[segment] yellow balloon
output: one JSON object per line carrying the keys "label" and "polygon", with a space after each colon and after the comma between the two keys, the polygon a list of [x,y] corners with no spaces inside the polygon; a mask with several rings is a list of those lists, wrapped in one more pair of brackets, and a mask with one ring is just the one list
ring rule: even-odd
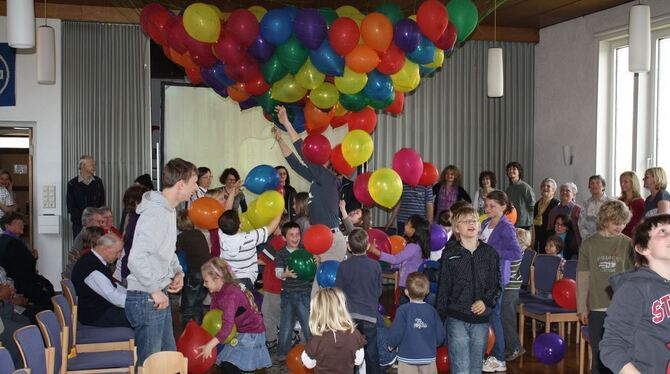
{"label": "yellow balloon", "polygon": [[325,74],[321,73],[312,63],[309,57],[300,69],[295,76],[295,80],[303,87],[309,90],[313,90],[318,87],[324,82],[325,78]]}
{"label": "yellow balloon", "polygon": [[335,86],[341,93],[348,94],[354,94],[360,92],[365,86],[368,80],[367,74],[363,73],[358,73],[345,66],[344,73],[342,77],[336,76],[334,77]]}
{"label": "yellow balloon", "polygon": [[[360,29],[362,22],[365,17],[365,15],[361,14],[358,14],[350,16],[351,19],[353,19],[359,28]],[[358,43],[361,44],[362,44],[362,42]]]}
{"label": "yellow balloon", "polygon": [[432,68],[439,68],[443,65],[444,61],[444,51],[436,47],[433,61],[429,64],[424,65],[425,67]]}
{"label": "yellow balloon", "polygon": [[309,94],[310,99],[315,106],[321,109],[328,109],[334,106],[338,102],[339,98],[339,92],[335,86],[331,83],[325,82],[315,89],[311,91],[310,96]]}
{"label": "yellow balloon", "polygon": [[348,17],[354,19],[355,16],[363,16],[361,12],[356,8],[352,6],[348,5],[345,5],[338,7],[335,12],[340,17]]}
{"label": "yellow balloon", "polygon": [[262,18],[267,12],[267,11],[264,7],[257,5],[255,5],[250,7],[249,6],[248,10],[253,13],[259,22],[260,22]]}
{"label": "yellow balloon", "polygon": [[241,225],[240,230],[243,232],[247,232],[251,231],[255,228],[254,227],[249,218],[246,212],[240,214],[239,218],[240,218]]}
{"label": "yellow balloon", "polygon": [[222,12],[217,6],[212,4],[208,4],[216,13],[219,18],[219,19],[223,20],[227,19],[227,15]]}
{"label": "yellow balloon", "polygon": [[246,213],[253,228],[259,228],[267,226],[271,221],[273,217],[268,218],[262,215],[258,205],[258,198],[249,204],[248,208]]}
{"label": "yellow balloon", "polygon": [[287,103],[291,103],[296,102],[300,100],[304,97],[307,92],[307,90],[298,83],[293,75],[287,74],[282,79],[274,83],[272,87],[272,93],[271,97],[273,99]]}
{"label": "yellow balloon", "polygon": [[335,116],[339,117],[344,115],[349,112],[338,102],[334,107],[335,111]]}
{"label": "yellow balloon", "polygon": [[269,190],[264,192],[258,197],[257,202],[256,209],[259,215],[265,218],[273,219],[282,213],[284,209],[285,205],[284,198],[280,192],[273,190]]}
{"label": "yellow balloon", "polygon": [[405,63],[401,69],[395,74],[391,75],[391,79],[395,90],[404,93],[412,91],[418,87],[420,80],[419,66],[410,60],[406,59]]}
{"label": "yellow balloon", "polygon": [[481,215],[480,213],[479,219],[480,223],[485,221],[488,217],[488,215],[484,213],[482,213]]}
{"label": "yellow balloon", "polygon": [[414,14],[408,17],[408,18],[416,22],[416,14]]}
{"label": "yellow balloon", "polygon": [[363,130],[354,130],[347,133],[342,142],[342,153],[345,160],[353,167],[359,166],[369,160],[374,150],[374,144],[371,135]]}
{"label": "yellow balloon", "polygon": [[184,12],[183,17],[183,22],[186,32],[193,38],[199,41],[207,43],[213,43],[217,41],[220,33],[221,25],[221,20],[213,7],[207,4],[199,3],[195,3],[188,6]]}
{"label": "yellow balloon", "polygon": [[222,318],[223,312],[219,309],[214,309],[207,312],[204,316],[201,325],[201,327],[207,331],[210,335],[215,336],[219,331],[222,327]]}
{"label": "yellow balloon", "polygon": [[381,168],[372,173],[368,182],[368,186],[369,192],[374,201],[378,204],[389,209],[393,208],[399,201],[403,191],[403,186],[400,176],[393,169],[387,168]]}
{"label": "yellow balloon", "polygon": [[387,328],[391,328],[392,324],[392,320],[391,320],[390,316],[386,315],[387,316],[383,316],[384,323]]}

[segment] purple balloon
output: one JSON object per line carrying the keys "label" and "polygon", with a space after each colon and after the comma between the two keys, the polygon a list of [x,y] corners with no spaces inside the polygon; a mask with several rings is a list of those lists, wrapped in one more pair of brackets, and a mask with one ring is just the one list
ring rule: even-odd
{"label": "purple balloon", "polygon": [[239,103],[240,108],[241,110],[245,110],[258,106],[258,103],[255,97],[254,98],[253,96],[248,99]]}
{"label": "purple balloon", "polygon": [[273,54],[275,49],[274,45],[270,44],[260,33],[257,37],[255,42],[248,48],[248,52],[259,61],[258,62],[262,64],[266,62],[271,58]]}
{"label": "purple balloon", "polygon": [[378,313],[382,315],[382,316],[387,314],[385,314],[386,311],[384,306],[380,303],[378,303],[378,307],[377,309]]}
{"label": "purple balloon", "polygon": [[227,88],[225,87],[222,88],[218,90],[215,90],[216,93],[225,98],[227,98],[229,96],[227,92]]}
{"label": "purple balloon", "polygon": [[398,21],[394,27],[393,39],[395,44],[401,49],[407,53],[414,51],[418,46],[421,40],[420,37],[421,36],[419,28],[415,21],[407,18]]}
{"label": "purple balloon", "polygon": [[327,35],[327,28],[325,19],[319,10],[312,8],[305,8],[300,10],[294,22],[294,31],[297,39],[301,41],[306,48],[313,50],[318,49]]}
{"label": "purple balloon", "polygon": [[438,251],[442,249],[446,244],[448,240],[448,236],[446,231],[441,225],[437,224],[432,224],[431,227],[430,234],[431,251]]}
{"label": "purple balloon", "polygon": [[215,75],[212,73],[211,69],[201,67],[200,72],[204,83],[215,91],[222,90],[220,89],[225,89],[225,85],[217,79]]}
{"label": "purple balloon", "polygon": [[543,333],[535,338],[533,345],[533,354],[539,361],[545,364],[555,364],[561,361],[564,357],[566,353],[566,343],[560,336],[554,333]]}
{"label": "purple balloon", "polygon": [[252,293],[254,298],[254,302],[255,302],[259,310],[261,309],[264,297],[263,298],[263,294],[255,290]]}

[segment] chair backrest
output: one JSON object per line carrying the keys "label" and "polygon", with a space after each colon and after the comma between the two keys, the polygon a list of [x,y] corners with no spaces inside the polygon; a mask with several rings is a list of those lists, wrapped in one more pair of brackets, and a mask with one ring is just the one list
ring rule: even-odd
{"label": "chair backrest", "polygon": [[[73,331],[73,326],[75,323],[70,306],[65,297],[61,295],[57,295],[52,298],[52,303],[54,306],[54,310],[61,326],[63,330],[67,328],[68,332]],[[68,353],[74,345],[76,336],[74,335],[76,332],[68,333],[67,346],[65,350]]]}
{"label": "chair backrest", "polygon": [[67,299],[67,300],[70,304],[71,308],[78,304],[76,290],[73,283],[71,279],[65,279],[61,280],[61,284],[63,292],[63,294]]}
{"label": "chair backrest", "polygon": [[546,292],[551,292],[555,280],[557,279],[558,271],[562,258],[558,256],[545,254],[539,254],[535,256],[534,267],[534,289]]}
{"label": "chair backrest", "polygon": [[14,332],[14,339],[18,347],[24,362],[24,366],[30,368],[33,374],[46,374],[51,372],[46,370],[48,365],[47,353],[43,339],[37,326],[33,325],[29,325],[21,328]]}
{"label": "chair backrest", "polygon": [[564,265],[563,270],[563,277],[566,278],[572,279],[576,281],[577,266],[578,260],[567,260]]}
{"label": "chair backrest", "polygon": [[181,352],[173,351],[164,351],[155,353],[146,358],[143,364],[143,374],[152,374],[175,373],[177,369],[179,374],[188,374],[188,361]]}
{"label": "chair backrest", "polygon": [[0,374],[11,374],[15,369],[12,357],[7,349],[3,347],[0,347]]}
{"label": "chair backrest", "polygon": [[12,372],[12,374],[31,374],[31,369],[27,369],[23,368],[25,369],[18,369]]}
{"label": "chair backrest", "polygon": [[37,322],[46,343],[46,346],[54,349],[54,373],[61,373],[61,365],[63,365],[63,357],[67,355],[63,355],[63,333],[56,316],[54,312],[49,310],[40,312],[36,316]]}
{"label": "chair backrest", "polygon": [[530,280],[531,268],[537,252],[531,249],[526,249],[523,253],[519,270],[522,280],[522,286],[529,286]]}

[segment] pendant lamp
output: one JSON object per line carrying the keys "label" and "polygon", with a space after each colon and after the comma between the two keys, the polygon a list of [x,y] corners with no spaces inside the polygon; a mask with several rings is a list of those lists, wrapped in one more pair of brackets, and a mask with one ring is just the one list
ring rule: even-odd
{"label": "pendant lamp", "polygon": [[494,47],[488,48],[487,75],[487,96],[491,98],[498,98],[503,96],[504,90],[503,50],[499,47],[495,47],[497,39],[497,0],[494,4]]}

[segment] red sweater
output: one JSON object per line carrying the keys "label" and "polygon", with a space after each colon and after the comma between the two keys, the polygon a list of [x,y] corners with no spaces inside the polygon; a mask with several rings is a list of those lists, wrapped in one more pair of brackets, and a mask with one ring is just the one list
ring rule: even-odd
{"label": "red sweater", "polygon": [[276,277],[275,272],[276,265],[275,264],[275,257],[279,250],[287,244],[282,235],[273,235],[265,246],[263,250],[259,255],[260,260],[264,262],[265,264],[263,275],[263,291],[275,294],[280,294],[281,290],[281,280]]}

